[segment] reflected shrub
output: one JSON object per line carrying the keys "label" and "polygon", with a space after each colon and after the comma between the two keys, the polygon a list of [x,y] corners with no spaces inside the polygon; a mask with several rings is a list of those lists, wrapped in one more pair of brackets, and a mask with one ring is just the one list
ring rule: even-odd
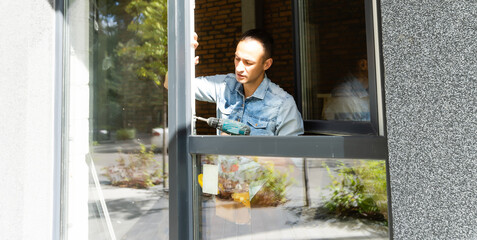
{"label": "reflected shrub", "polygon": [[135,138],[136,134],[136,130],[134,129],[120,129],[116,131],[116,139],[119,140],[130,140]]}
{"label": "reflected shrub", "polygon": [[289,172],[282,172],[276,169],[273,163],[269,163],[263,166],[263,171],[257,181],[263,181],[265,182],[262,188],[255,196],[251,201],[252,206],[276,206],[284,203],[288,201],[286,197],[286,190],[295,180],[288,175],[292,170],[290,167]]}
{"label": "reflected shrub", "polygon": [[232,200],[243,203],[247,207],[276,206],[287,202],[286,193],[287,187],[294,183],[294,179],[288,175],[294,169],[278,170],[272,161],[264,161],[257,157],[233,156],[215,156],[209,155],[201,160],[203,164],[211,164],[219,166],[219,191],[218,198],[226,200]]}
{"label": "reflected shrub", "polygon": [[103,168],[106,172],[105,175],[110,181],[112,185],[121,187],[140,188],[148,188],[162,183],[163,179],[162,169],[160,164],[154,157],[154,149],[147,151],[145,145],[141,144],[140,147],[140,151],[134,154],[130,155],[127,159],[122,155],[116,160],[116,164]]}
{"label": "reflected shrub", "polygon": [[381,161],[361,161],[357,166],[351,167],[347,166],[343,163],[339,164],[337,171],[336,169],[337,177],[325,163],[325,166],[332,182],[328,187],[331,192],[331,196],[325,202],[325,208],[339,215],[364,217],[379,220],[387,221],[387,204],[386,181],[386,172],[385,163]]}
{"label": "reflected shrub", "polygon": [[381,214],[387,219],[388,212],[387,197],[386,167],[385,162],[383,161],[361,161],[360,166],[354,168],[354,171],[359,178],[362,179],[363,184],[365,187],[365,191],[367,195],[370,195],[377,207],[380,214]]}

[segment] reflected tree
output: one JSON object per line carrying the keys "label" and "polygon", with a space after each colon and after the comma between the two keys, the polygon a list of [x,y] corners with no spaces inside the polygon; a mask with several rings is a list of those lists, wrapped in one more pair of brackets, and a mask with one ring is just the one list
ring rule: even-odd
{"label": "reflected tree", "polygon": [[152,80],[159,86],[167,71],[167,5],[165,1],[161,0],[154,0],[150,1],[140,0],[132,0],[127,6],[125,10],[129,14],[134,17],[128,26],[128,30],[135,33],[136,37],[131,39],[125,44],[119,42],[118,49],[119,56],[125,56],[129,59],[135,60],[129,62],[132,68],[140,79]]}
{"label": "reflected tree", "polygon": [[93,89],[94,140],[101,140],[110,139],[114,137],[104,134],[114,132],[119,129],[134,128],[140,133],[150,133],[152,128],[165,125],[167,100],[167,92],[160,86],[167,70],[167,4],[165,0],[132,0],[126,1],[96,0],[92,5],[90,23],[93,56],[91,69],[93,70],[92,79]]}

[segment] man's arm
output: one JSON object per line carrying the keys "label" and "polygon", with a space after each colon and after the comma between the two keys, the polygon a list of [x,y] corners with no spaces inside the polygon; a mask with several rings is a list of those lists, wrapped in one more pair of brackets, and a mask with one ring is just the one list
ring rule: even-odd
{"label": "man's arm", "polygon": [[197,77],[194,81],[194,86],[195,86],[193,90],[195,94],[195,99],[200,101],[204,101],[216,103],[218,99],[219,92],[223,92],[223,87],[225,86],[225,82],[226,75],[214,75],[216,76]]}
{"label": "man's arm", "polygon": [[[195,78],[194,83],[195,88],[191,90],[195,93],[195,99],[201,101],[214,102],[214,104],[217,100],[217,92],[219,87],[220,89],[220,85],[224,80],[226,75],[215,75],[217,76],[199,77]],[[168,89],[168,74],[166,73],[164,84],[164,88]]]}
{"label": "man's arm", "polygon": [[290,95],[284,102],[279,111],[278,119],[277,123],[279,123],[275,132],[275,135],[286,136],[295,136],[300,135],[304,133],[303,121],[301,115],[296,106],[294,99]]}

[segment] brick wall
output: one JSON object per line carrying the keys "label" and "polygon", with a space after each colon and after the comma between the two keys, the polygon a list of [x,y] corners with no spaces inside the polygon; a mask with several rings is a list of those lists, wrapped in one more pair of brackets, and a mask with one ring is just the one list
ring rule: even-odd
{"label": "brick wall", "polygon": [[[199,76],[233,73],[234,69],[233,57],[235,52],[236,39],[240,37],[242,24],[241,11],[241,0],[197,0],[195,3],[195,29],[199,37],[199,46],[196,51],[196,55],[200,56],[200,64],[196,66],[196,75]],[[216,113],[215,104],[196,101],[196,112],[197,116],[206,117],[215,117]],[[215,129],[208,127],[204,122],[197,122],[197,134],[208,135],[216,135]]]}
{"label": "brick wall", "polygon": [[290,0],[282,1],[284,0],[263,0],[263,28],[274,38],[273,58],[274,62],[271,68],[267,71],[267,75],[271,80],[293,96],[295,95],[294,65],[293,58],[293,33],[292,10],[292,4]]}

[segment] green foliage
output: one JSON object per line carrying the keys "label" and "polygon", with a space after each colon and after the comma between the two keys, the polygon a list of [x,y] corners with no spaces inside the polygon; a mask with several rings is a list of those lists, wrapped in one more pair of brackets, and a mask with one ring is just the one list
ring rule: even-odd
{"label": "green foliage", "polygon": [[256,180],[265,182],[262,188],[254,197],[251,202],[253,206],[276,206],[284,203],[289,200],[286,197],[286,190],[295,180],[288,175],[292,171],[291,167],[288,172],[283,172],[276,170],[273,163],[268,163],[259,174],[261,176]]}
{"label": "green foliage", "polygon": [[136,73],[139,79],[146,79],[154,81],[159,86],[163,77],[167,71],[167,2],[163,0],[133,0],[126,6],[125,11],[133,17],[127,29],[131,32],[135,33],[136,38],[130,40],[126,43],[118,43],[118,55],[127,58],[131,67]]}
{"label": "green foliage", "polygon": [[141,143],[139,152],[132,155],[126,160],[123,156],[116,160],[117,164],[103,168],[106,172],[105,176],[110,180],[112,185],[121,187],[142,188],[148,188],[160,183],[163,176],[161,165],[154,157],[153,149],[147,151],[145,146]]}
{"label": "green foliage", "polygon": [[102,0],[94,2],[95,14],[90,19],[93,25],[91,34],[92,44],[92,78],[94,108],[93,115],[93,138],[98,141],[110,140],[98,132],[102,129],[106,129],[112,132],[122,128],[133,128],[142,133],[149,133],[154,126],[163,121],[159,113],[164,110],[167,100],[167,91],[159,86],[164,78],[167,68],[167,0],[130,0],[120,1]]}
{"label": "green foliage", "polygon": [[348,167],[342,162],[337,171],[337,176],[334,176],[328,166],[324,164],[330,177],[332,182],[328,187],[331,191],[331,197],[327,199],[324,206],[329,210],[340,215],[346,215],[353,216],[358,215],[362,217],[366,217],[378,219],[387,219],[387,206],[386,183],[386,176],[385,163],[376,161],[363,161],[356,167]]}
{"label": "green foliage", "polygon": [[136,134],[136,133],[135,129],[120,129],[116,131],[116,139],[119,140],[130,140],[135,138]]}
{"label": "green foliage", "polygon": [[388,212],[387,197],[386,166],[384,161],[362,161],[360,165],[354,168],[356,175],[362,180],[367,195],[371,196],[379,211],[387,220],[387,210]]}

